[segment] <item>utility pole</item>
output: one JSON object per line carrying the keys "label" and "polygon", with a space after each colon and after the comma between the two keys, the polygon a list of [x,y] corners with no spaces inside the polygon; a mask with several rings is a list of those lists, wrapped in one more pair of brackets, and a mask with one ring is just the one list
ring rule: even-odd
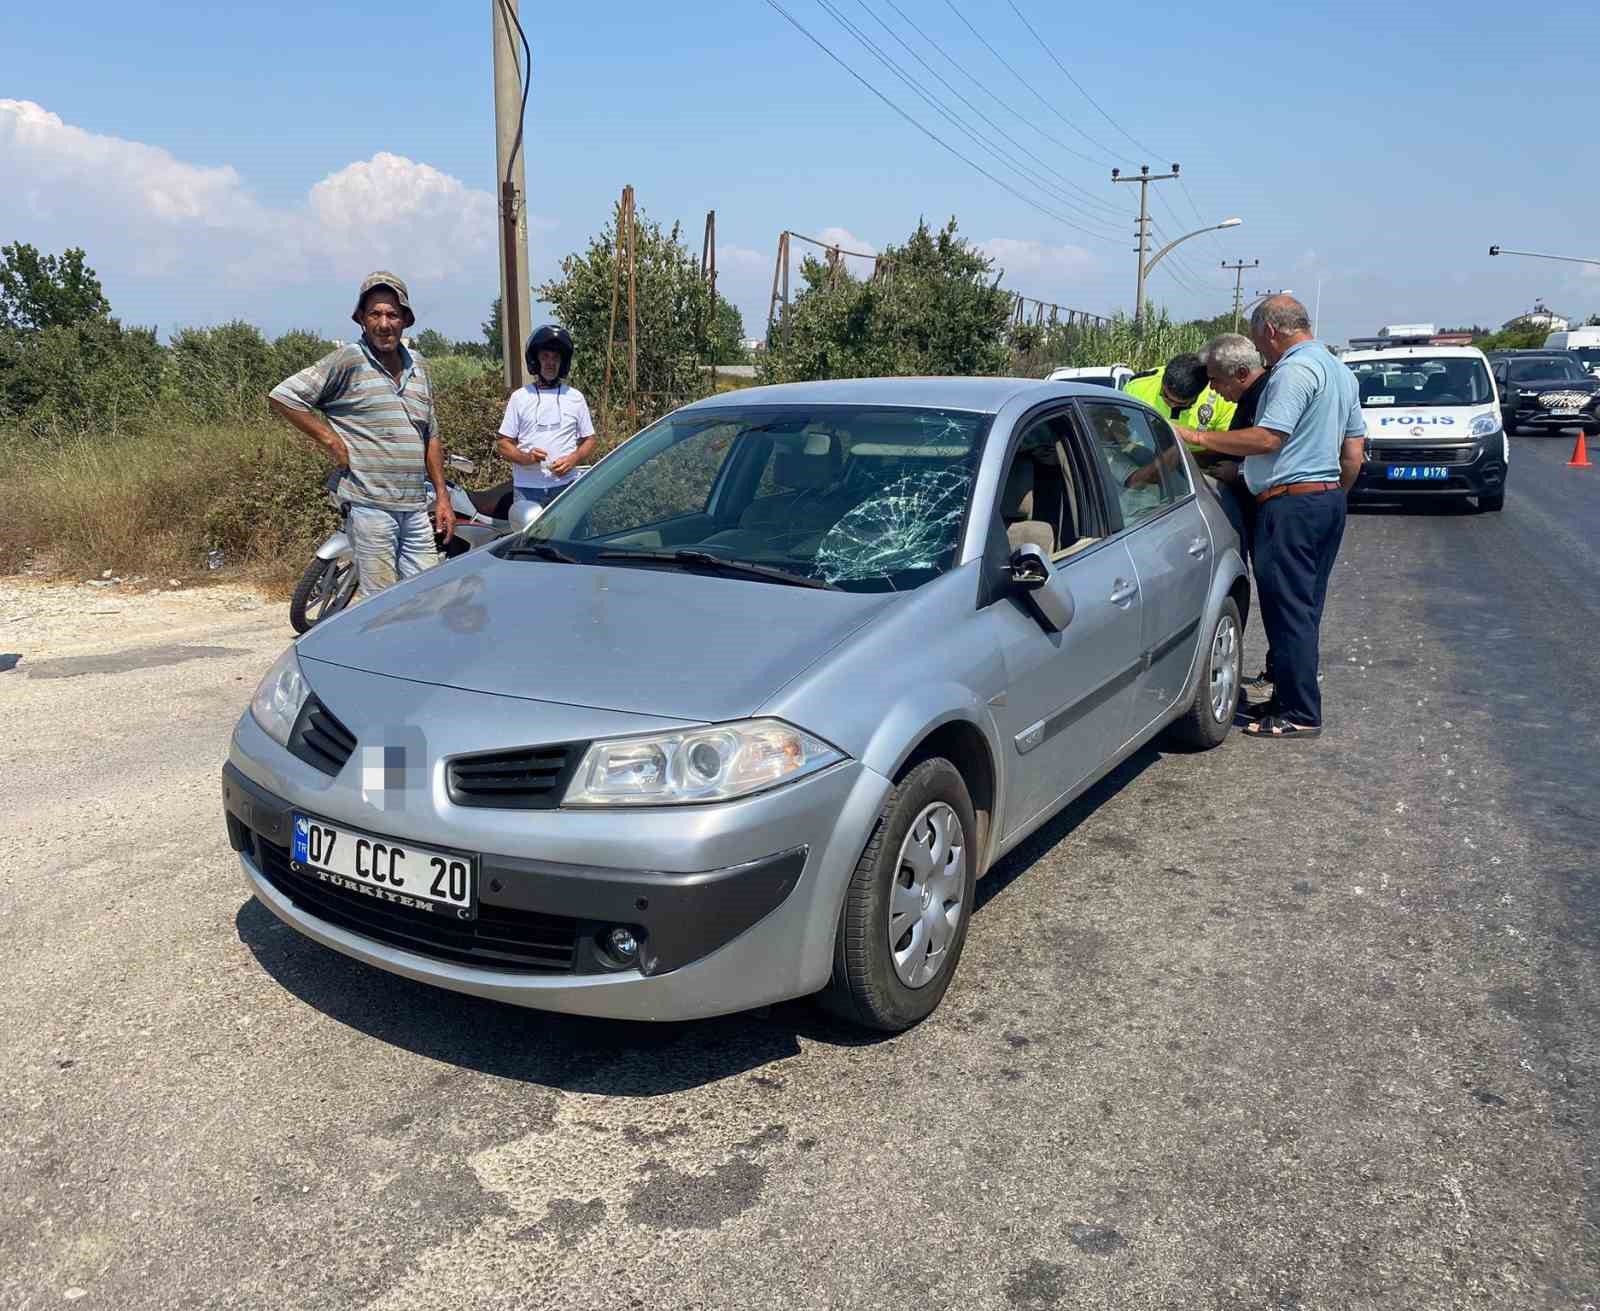
{"label": "utility pole", "polygon": [[1149,218],[1147,202],[1147,188],[1150,183],[1179,178],[1180,166],[1173,162],[1170,173],[1162,175],[1151,175],[1148,165],[1142,165],[1138,175],[1123,177],[1119,168],[1112,168],[1112,182],[1137,182],[1140,187],[1140,213],[1137,225],[1138,242],[1137,251],[1138,258],[1134,323],[1137,331],[1143,333],[1144,297],[1146,273],[1146,253],[1148,246]]}
{"label": "utility pole", "polygon": [[520,72],[519,49],[524,41],[517,19],[518,0],[490,0],[492,13],[494,89],[499,213],[501,222],[500,263],[504,381],[510,391],[524,386],[527,378],[523,347],[531,307],[523,136],[524,89]]}
{"label": "utility pole", "polygon": [[1234,332],[1238,332],[1243,301],[1242,286],[1242,274],[1245,269],[1259,266],[1260,260],[1256,259],[1248,263],[1241,261],[1231,264],[1225,261],[1221,263],[1221,268],[1225,270],[1231,269],[1236,272],[1236,285],[1234,294],[1233,317],[1232,327]]}

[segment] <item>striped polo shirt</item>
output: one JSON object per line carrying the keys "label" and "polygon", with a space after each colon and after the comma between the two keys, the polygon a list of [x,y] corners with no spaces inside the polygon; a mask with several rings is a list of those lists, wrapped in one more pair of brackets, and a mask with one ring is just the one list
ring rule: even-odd
{"label": "striped polo shirt", "polygon": [[397,381],[378,363],[364,336],[359,342],[341,347],[278,385],[269,395],[291,409],[318,411],[344,441],[349,453],[349,471],[341,484],[341,495],[350,501],[395,510],[414,510],[426,507],[425,443],[438,435],[428,374],[403,345],[399,350],[403,368]]}

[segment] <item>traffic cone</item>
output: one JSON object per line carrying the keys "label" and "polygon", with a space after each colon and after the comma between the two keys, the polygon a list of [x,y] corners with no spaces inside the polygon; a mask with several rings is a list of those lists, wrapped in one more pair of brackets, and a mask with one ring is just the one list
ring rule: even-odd
{"label": "traffic cone", "polygon": [[1591,463],[1587,455],[1585,431],[1579,428],[1576,441],[1572,456],[1567,463],[1567,467],[1591,467]]}

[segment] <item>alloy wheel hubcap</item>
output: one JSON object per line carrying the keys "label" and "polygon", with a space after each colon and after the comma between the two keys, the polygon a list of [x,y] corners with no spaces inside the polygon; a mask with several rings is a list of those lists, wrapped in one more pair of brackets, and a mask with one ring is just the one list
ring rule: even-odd
{"label": "alloy wheel hubcap", "polygon": [[899,851],[890,897],[887,936],[895,971],[902,983],[911,988],[923,987],[944,970],[964,909],[966,874],[965,845],[960,819],[946,802],[934,802],[923,809],[910,827]]}
{"label": "alloy wheel hubcap", "polygon": [[1238,683],[1238,635],[1236,626],[1230,616],[1224,616],[1215,631],[1210,660],[1210,700],[1213,717],[1219,723],[1230,722]]}

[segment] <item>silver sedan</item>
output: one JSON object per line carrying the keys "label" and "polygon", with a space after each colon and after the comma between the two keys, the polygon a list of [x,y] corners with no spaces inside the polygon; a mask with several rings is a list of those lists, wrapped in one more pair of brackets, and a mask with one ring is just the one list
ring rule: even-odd
{"label": "silver sedan", "polygon": [[624,444],[519,534],[400,585],[310,631],[270,669],[238,723],[222,778],[228,830],[252,892],[283,921],[314,941],[398,975],[519,1005],[600,1016],[671,1020],[733,1012],[808,994],[861,1025],[898,1031],[929,1015],[951,984],[971,920],[978,877],[1135,749],[1161,733],[1194,749],[1221,743],[1235,715],[1248,584],[1232,529],[1182,446],[1153,411],[1102,387],[1011,379],[885,379],[769,387],[726,394],[676,411]]}

